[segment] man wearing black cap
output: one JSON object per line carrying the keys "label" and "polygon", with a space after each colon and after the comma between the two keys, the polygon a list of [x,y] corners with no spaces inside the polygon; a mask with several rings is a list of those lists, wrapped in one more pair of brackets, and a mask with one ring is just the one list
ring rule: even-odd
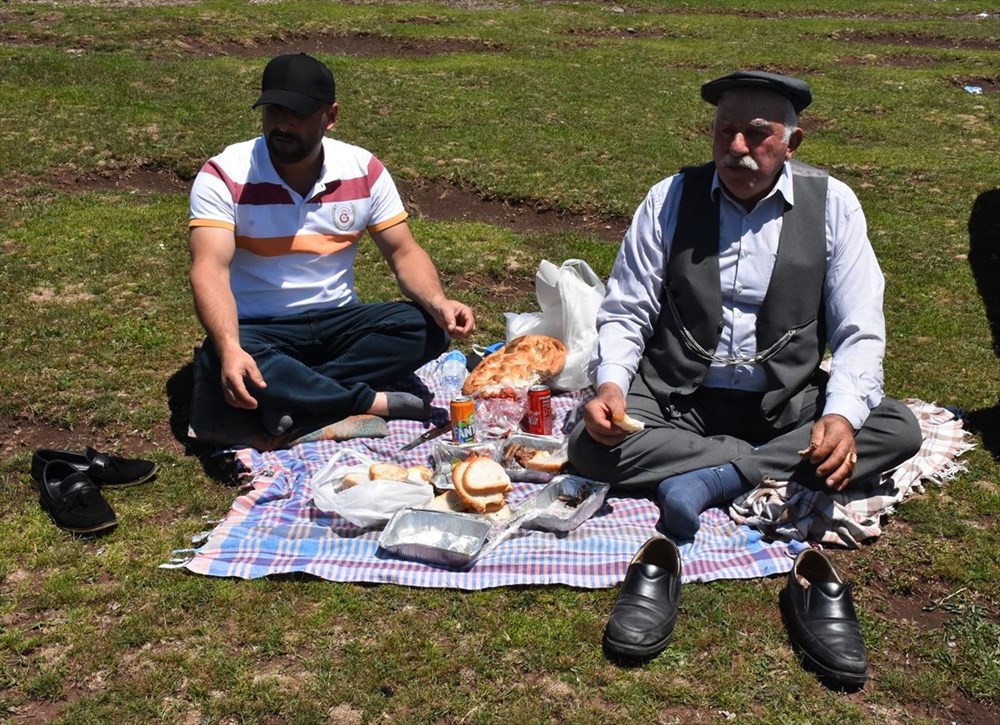
{"label": "man wearing black cap", "polygon": [[[446,350],[451,336],[467,337],[476,326],[471,308],[445,296],[432,260],[414,239],[405,220],[407,216],[392,179],[380,161],[366,150],[326,137],[338,114],[333,75],[323,63],[303,53],[272,58],[263,72],[262,93],[253,107],[262,107],[263,136],[231,146],[205,164],[192,186],[190,219],[191,281],[197,313],[209,336],[197,359],[198,373],[220,381],[225,401],[235,408],[259,409],[264,429],[277,436],[294,426],[318,425],[362,413],[401,418],[426,419],[428,411],[422,399],[406,393],[378,391]],[[353,269],[358,243],[367,230],[411,302],[361,304],[355,292]]]}
{"label": "man wearing black cap", "polygon": [[[804,138],[796,118],[813,99],[808,83],[773,73],[742,70],[704,84],[701,97],[717,107],[712,129],[714,163],[687,168],[655,185],[636,212],[616,260],[600,312],[591,371],[597,389],[569,443],[569,460],[582,474],[626,488],[657,491],[664,529],[677,541],[694,537],[702,510],[725,503],[766,480],[790,480],[835,491],[870,482],[916,453],[922,440],[918,424],[907,407],[883,395],[884,321],[882,311],[883,278],[867,235],[865,219],[856,195],[843,183],[791,158]],[[636,645],[646,634],[640,613],[616,640],[619,652],[652,655],[666,645],[662,635]],[[829,375],[819,367],[827,347],[833,356]]]}

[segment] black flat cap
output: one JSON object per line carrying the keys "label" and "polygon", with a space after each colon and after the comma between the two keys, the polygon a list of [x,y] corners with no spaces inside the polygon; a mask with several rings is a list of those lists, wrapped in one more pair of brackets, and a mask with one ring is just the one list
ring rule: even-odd
{"label": "black flat cap", "polygon": [[796,113],[800,113],[811,103],[812,93],[809,84],[804,81],[788,76],[761,71],[737,71],[708,82],[701,87],[701,95],[704,100],[716,106],[724,92],[740,88],[753,88],[767,90],[783,95],[790,100]]}

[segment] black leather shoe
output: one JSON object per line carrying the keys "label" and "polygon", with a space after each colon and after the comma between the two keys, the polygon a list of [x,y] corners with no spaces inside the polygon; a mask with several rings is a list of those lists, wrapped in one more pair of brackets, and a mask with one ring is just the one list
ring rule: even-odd
{"label": "black leather shoe", "polygon": [[788,585],[778,596],[792,646],[801,656],[805,668],[817,673],[826,684],[842,689],[859,690],[868,679],[868,660],[849,585],[844,584],[827,558],[817,549],[807,549],[799,554],[789,575]]}
{"label": "black leather shoe", "polygon": [[70,464],[77,471],[86,474],[91,480],[104,487],[122,488],[145,482],[154,476],[157,470],[156,462],[142,459],[126,459],[113,455],[101,453],[87,446],[84,451],[73,451],[53,449],[37,449],[33,455],[31,467],[31,475],[36,481],[40,481],[46,465],[53,460],[61,460]]}
{"label": "black leather shoe", "polygon": [[604,635],[604,649],[608,656],[625,660],[647,660],[659,654],[670,642],[677,618],[681,583],[681,560],[676,545],[667,538],[656,536],[644,543],[630,563],[618,597],[613,607]]}
{"label": "black leather shoe", "polygon": [[77,533],[85,534],[98,532],[115,526],[118,522],[115,513],[100,493],[99,487],[84,473],[78,471],[72,464],[56,459],[46,465],[38,485],[41,506],[59,527]]}

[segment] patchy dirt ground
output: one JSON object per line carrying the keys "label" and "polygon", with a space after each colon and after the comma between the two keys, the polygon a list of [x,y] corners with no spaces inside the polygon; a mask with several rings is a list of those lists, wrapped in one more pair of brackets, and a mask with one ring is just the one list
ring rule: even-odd
{"label": "patchy dirt ground", "polygon": [[[456,186],[440,179],[396,180],[408,208],[414,216],[438,220],[482,221],[526,234],[578,231],[613,244],[620,241],[629,219],[565,213],[546,204],[483,198],[472,189]],[[0,419],[0,458],[42,447],[76,449],[89,445],[103,450],[132,454],[158,449],[181,455],[189,452],[179,425],[190,389],[182,370],[171,380],[171,417],[148,431],[111,435],[104,428],[84,423],[68,431],[36,423],[25,416]],[[181,38],[159,47],[158,52],[199,55],[269,56],[293,48],[304,51],[363,56],[388,55],[408,56],[458,52],[503,50],[488,44],[465,40],[409,41],[370,35],[309,37],[290,35],[243,43],[223,43]],[[951,614],[940,608],[926,608],[949,594],[938,582],[917,582],[905,595],[890,589],[891,576],[877,576],[863,594],[867,607],[895,620],[912,622],[920,631],[938,631]],[[187,193],[189,182],[162,168],[143,167],[106,175],[71,173],[50,175],[60,191],[126,190],[141,194]],[[960,723],[997,723],[1000,717],[996,703],[978,702],[957,689],[939,710],[907,714]],[[981,42],[933,36],[845,33],[835,36],[841,40],[940,48],[982,49],[994,47]],[[887,63],[909,67],[936,63],[931,56],[867,56],[843,58],[842,63]],[[576,34],[581,38],[666,37],[653,33],[606,30]],[[999,78],[956,78],[949,81],[960,86],[975,85],[992,94],[1000,88]],[[835,560],[847,580],[857,579],[857,557],[847,552]],[[496,294],[519,296],[530,281],[512,280]],[[123,7],[163,4],[184,4],[176,1],[124,0],[114,4]],[[4,179],[8,191],[32,182],[24,178]],[[42,709],[31,713],[45,720],[59,711]],[[8,35],[0,43],[17,44],[25,39]],[[858,707],[865,707],[862,694],[857,694]],[[851,13],[850,18],[877,17]],[[894,522],[893,527],[905,529],[905,524]],[[472,286],[478,281],[470,278],[464,282]]]}

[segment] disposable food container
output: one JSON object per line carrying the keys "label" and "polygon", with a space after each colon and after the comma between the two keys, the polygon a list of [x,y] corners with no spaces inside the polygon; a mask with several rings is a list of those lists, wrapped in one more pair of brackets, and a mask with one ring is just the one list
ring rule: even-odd
{"label": "disposable food container", "polygon": [[378,543],[383,550],[398,557],[442,566],[461,567],[471,565],[482,550],[493,527],[489,521],[477,516],[423,509],[405,509],[395,513],[381,534]]}
{"label": "disposable food container", "polygon": [[525,433],[513,434],[504,441],[500,454],[500,461],[506,472],[512,481],[540,483],[546,483],[552,480],[558,474],[527,468],[517,460],[516,455],[519,449],[525,451],[540,451],[564,454],[567,444],[567,439]]}
{"label": "disposable food container", "polygon": [[609,484],[596,482],[573,475],[559,475],[543,488],[529,498],[514,507],[513,518],[521,528],[560,532],[572,531],[594,515],[603,505],[610,488]]}

